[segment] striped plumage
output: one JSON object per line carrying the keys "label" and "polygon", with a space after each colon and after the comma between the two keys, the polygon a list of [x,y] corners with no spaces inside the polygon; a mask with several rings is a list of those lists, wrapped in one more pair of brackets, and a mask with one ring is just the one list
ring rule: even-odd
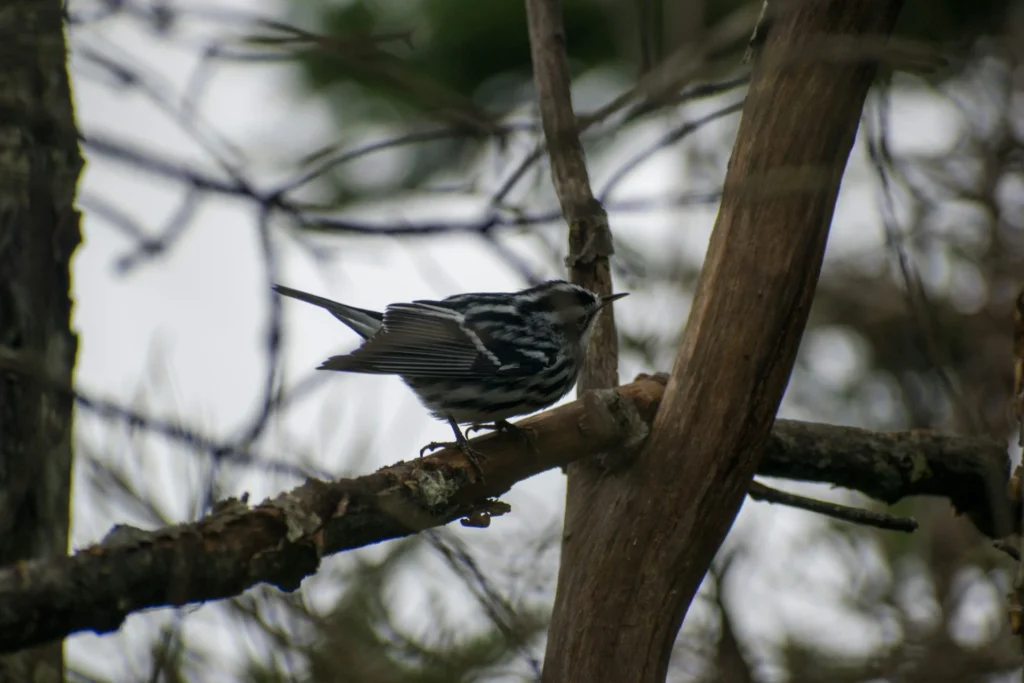
{"label": "striped plumage", "polygon": [[436,417],[450,421],[460,444],[466,442],[456,423],[504,422],[508,418],[541,410],[559,400],[572,389],[584,360],[589,333],[602,307],[625,294],[602,297],[565,281],[551,281],[514,293],[472,293],[455,295],[439,301],[422,300],[392,304],[383,313],[357,308],[276,284],[276,292],[324,308],[366,340],[350,354],[331,357],[319,368],[349,372],[399,375]]}

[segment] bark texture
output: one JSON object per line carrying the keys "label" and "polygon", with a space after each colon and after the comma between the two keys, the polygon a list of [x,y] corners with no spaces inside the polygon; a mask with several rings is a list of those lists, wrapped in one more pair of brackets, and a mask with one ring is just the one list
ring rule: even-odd
{"label": "bark texture", "polygon": [[[696,590],[734,518],[760,461],[763,447],[790,374],[817,281],[839,185],[876,66],[850,52],[824,50],[835,37],[885,36],[891,31],[901,6],[900,0],[777,0],[773,25],[755,69],[724,186],[723,199],[676,362],[651,436],[635,466],[619,475],[571,471],[562,559],[543,675],[544,682],[663,681],[677,632]],[[528,5],[547,4],[555,0],[529,0]]]}
{"label": "bark texture", "polygon": [[[0,6],[0,345],[10,350],[28,352],[43,358],[49,375],[70,383],[78,341],[70,328],[71,311],[69,261],[80,239],[78,214],[73,207],[75,189],[81,165],[67,75],[62,3],[58,0],[11,0]],[[70,398],[13,374],[0,375],[0,565],[10,565],[30,559],[65,555],[68,543],[71,453],[70,430],[72,406]],[[0,681],[63,681],[62,645],[58,642],[0,658]]]}
{"label": "bark texture", "polygon": [[[0,571],[0,652],[14,651],[82,630],[115,631],[129,613],[143,609],[231,597],[260,582],[294,591],[304,577],[316,572],[322,556],[414,533],[461,518],[471,525],[486,526],[491,516],[505,513],[507,506],[494,500],[514,483],[547,469],[613,449],[635,452],[643,444],[664,393],[663,377],[643,378],[612,391],[595,392],[578,401],[519,423],[532,432],[536,450],[524,447],[517,435],[498,434],[474,439],[474,447],[485,455],[485,482],[477,483],[461,452],[450,449],[362,477],[331,482],[314,480],[253,507],[240,500],[223,501],[211,515],[197,522],[151,531],[118,526],[99,544],[81,550],[73,556],[24,562]],[[985,437],[960,437],[918,432],[882,434],[845,427],[778,421],[768,441],[761,471],[774,476],[834,483],[891,503],[911,495],[945,496],[973,519],[985,518],[991,506],[1003,497],[1010,471],[1005,445]]]}
{"label": "bark texture", "polygon": [[[570,92],[571,83],[565,46],[566,39],[559,0],[527,0],[526,4],[534,79],[555,191],[569,230],[569,254],[567,262],[571,281],[601,295],[612,294],[612,281],[609,258],[614,251],[607,213],[593,195]],[[578,395],[590,389],[605,389],[618,385],[618,348],[613,306],[602,311],[591,336],[589,351],[577,385]]]}

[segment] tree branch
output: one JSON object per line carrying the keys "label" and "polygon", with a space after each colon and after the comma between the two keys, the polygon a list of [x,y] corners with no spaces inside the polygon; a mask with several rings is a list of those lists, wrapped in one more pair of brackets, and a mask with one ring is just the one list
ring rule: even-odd
{"label": "tree branch", "polygon": [[[571,280],[599,294],[606,295],[613,293],[609,258],[614,251],[607,213],[593,195],[571,97],[571,81],[565,46],[566,41],[560,0],[526,0],[531,56],[541,120],[551,166],[552,179],[561,210],[569,228],[569,254],[567,261]],[[578,385],[578,392],[615,386],[618,382],[618,349],[613,310],[610,306],[602,313],[591,336],[589,351]]]}
{"label": "tree branch", "polygon": [[[566,261],[571,281],[602,295],[612,294],[612,277],[609,259],[614,250],[607,212],[593,195],[571,97],[571,79],[566,51],[566,37],[560,0],[525,0],[534,79],[555,192],[567,224],[569,253]],[[575,629],[570,607],[575,598],[573,585],[579,564],[593,560],[588,556],[592,549],[581,549],[576,538],[585,537],[591,524],[592,504],[605,476],[598,463],[581,461],[568,468],[566,502],[558,577],[542,681],[570,681],[563,662],[553,663],[565,655],[560,650],[564,634]],[[578,396],[587,390],[615,386],[618,382],[618,342],[612,307],[608,307],[596,323],[577,385]],[[561,670],[552,679],[551,670]]]}
{"label": "tree branch", "polygon": [[[317,569],[323,556],[407,535],[459,519],[469,526],[487,526],[490,517],[506,512],[509,507],[495,500],[516,482],[575,460],[613,449],[635,452],[643,444],[664,393],[664,376],[644,377],[615,390],[589,392],[584,398],[520,422],[529,432],[536,448],[524,448],[519,434],[492,434],[473,440],[474,448],[484,454],[485,483],[472,483],[472,472],[459,451],[447,449],[429,457],[396,464],[369,475],[331,482],[310,479],[303,485],[251,508],[244,500],[225,500],[205,519],[149,532],[118,526],[102,542],[68,557],[25,562],[0,570],[0,652],[14,651],[83,630],[103,631],[117,630],[127,614],[143,609],[231,597],[259,583],[269,583],[290,592]],[[944,495],[972,519],[987,519],[994,502],[1002,502],[1010,471],[1005,445],[984,437],[959,437],[917,432],[881,434],[851,428],[779,420],[767,445],[761,473],[769,476],[835,483],[890,503],[912,495]]]}
{"label": "tree branch", "polygon": [[882,529],[907,532],[914,532],[920,526],[913,518],[890,515],[886,513],[843,505],[811,498],[779,490],[754,481],[748,491],[748,496],[753,500],[779,504],[816,513],[836,519],[853,523]]}
{"label": "tree branch", "polygon": [[[722,202],[673,371],[650,438],[634,466],[621,476],[609,477],[586,489],[586,518],[571,515],[583,503],[570,489],[561,567],[544,670],[544,682],[618,680],[657,683],[665,679],[671,651],[687,609],[749,488],[791,371],[821,267],[836,196],[876,65],[865,56],[806,55],[802,48],[812,37],[820,47],[835,37],[845,44],[861,36],[885,36],[891,31],[902,3],[898,0],[779,0],[780,7],[754,72],[725,181]],[[555,12],[547,10],[551,40],[553,50],[565,44]],[[528,8],[557,6],[557,0],[527,0]],[[539,32],[530,21],[531,43]]]}
{"label": "tree branch", "polygon": [[[801,481],[831,484],[858,491],[874,499],[891,505],[910,496],[937,496],[948,498],[957,513],[967,515],[981,532],[994,539],[1005,537],[1017,527],[1019,515],[1006,493],[1010,472],[1005,443],[992,438],[945,435],[930,431],[874,432],[862,429],[776,419],[767,443],[758,474]],[[932,457],[941,451],[943,457]]]}

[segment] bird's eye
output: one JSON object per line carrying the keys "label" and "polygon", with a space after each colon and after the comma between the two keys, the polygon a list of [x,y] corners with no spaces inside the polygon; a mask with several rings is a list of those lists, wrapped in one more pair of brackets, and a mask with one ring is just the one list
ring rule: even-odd
{"label": "bird's eye", "polygon": [[575,324],[581,329],[585,328],[588,322],[588,315],[585,313],[578,316],[575,321]]}

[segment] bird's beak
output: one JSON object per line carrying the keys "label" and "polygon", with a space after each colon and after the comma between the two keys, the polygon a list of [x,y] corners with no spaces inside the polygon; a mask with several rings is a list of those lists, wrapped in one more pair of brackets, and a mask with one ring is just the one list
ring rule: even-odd
{"label": "bird's beak", "polygon": [[629,292],[622,292],[601,297],[601,301],[600,306],[602,308],[618,299],[628,296]]}

